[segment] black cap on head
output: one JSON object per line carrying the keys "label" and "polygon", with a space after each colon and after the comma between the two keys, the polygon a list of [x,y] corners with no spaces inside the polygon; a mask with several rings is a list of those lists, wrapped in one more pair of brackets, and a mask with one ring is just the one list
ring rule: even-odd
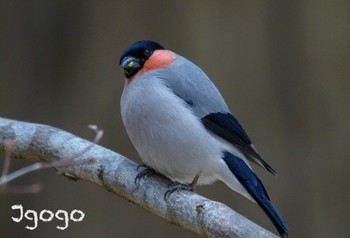
{"label": "black cap on head", "polygon": [[147,59],[151,56],[154,51],[160,49],[164,49],[164,47],[158,43],[153,41],[145,40],[141,41],[139,41],[131,45],[123,51],[119,60],[120,65],[121,64],[124,57],[128,56],[132,56],[138,58],[143,58]]}
{"label": "black cap on head", "polygon": [[123,52],[120,58],[119,62],[123,69],[124,69],[125,75],[128,79],[129,78],[135,75],[143,66],[146,60],[148,60],[155,50],[158,50],[163,49],[165,48],[158,43],[151,41],[139,41],[126,48]]}

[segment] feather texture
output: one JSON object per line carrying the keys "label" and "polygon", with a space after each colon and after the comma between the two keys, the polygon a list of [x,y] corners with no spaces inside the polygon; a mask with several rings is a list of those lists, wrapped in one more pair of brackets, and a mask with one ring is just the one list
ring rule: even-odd
{"label": "feather texture", "polygon": [[257,152],[253,146],[249,137],[246,133],[244,129],[240,124],[236,118],[230,113],[212,113],[207,115],[201,119],[204,126],[215,134],[221,137],[239,148],[246,156],[249,160],[263,167],[276,176],[276,171],[265,161],[262,158]]}
{"label": "feather texture", "polygon": [[254,199],[267,215],[270,219],[278,231],[282,238],[288,235],[288,229],[287,225],[272,204],[268,195],[263,185],[260,180],[255,174],[247,165],[243,160],[226,151],[223,154],[223,159],[231,171],[236,177],[243,186]]}

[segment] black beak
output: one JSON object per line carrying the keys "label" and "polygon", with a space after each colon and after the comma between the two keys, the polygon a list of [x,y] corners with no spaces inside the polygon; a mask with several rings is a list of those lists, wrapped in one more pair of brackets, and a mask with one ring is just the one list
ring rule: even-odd
{"label": "black beak", "polygon": [[140,59],[137,58],[132,56],[127,56],[123,58],[121,62],[121,67],[124,69],[125,75],[128,79],[129,78],[136,74],[142,67]]}

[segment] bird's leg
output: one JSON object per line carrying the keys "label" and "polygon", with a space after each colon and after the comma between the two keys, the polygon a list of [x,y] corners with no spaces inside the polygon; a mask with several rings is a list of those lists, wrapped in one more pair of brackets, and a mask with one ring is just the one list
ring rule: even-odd
{"label": "bird's leg", "polygon": [[199,174],[197,174],[194,178],[192,182],[189,184],[184,184],[177,182],[172,182],[169,184],[169,188],[164,195],[164,199],[167,200],[173,192],[180,190],[194,191],[194,189],[197,183],[199,178]]}
{"label": "bird's leg", "polygon": [[141,179],[144,179],[148,177],[149,176],[156,175],[160,175],[159,173],[150,167],[145,164],[144,164],[137,166],[137,172],[142,166],[143,168],[143,170],[137,174],[136,178],[135,176],[135,181],[134,181],[136,186],[138,187]]}

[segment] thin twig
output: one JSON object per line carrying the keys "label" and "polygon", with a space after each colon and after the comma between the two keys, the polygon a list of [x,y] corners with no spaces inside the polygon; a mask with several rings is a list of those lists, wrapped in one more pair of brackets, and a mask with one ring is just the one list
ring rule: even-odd
{"label": "thin twig", "polygon": [[1,178],[7,175],[9,171],[10,166],[11,152],[13,148],[13,144],[12,140],[6,140],[5,143],[5,148],[6,152],[4,160],[3,168],[2,173],[0,178]]}
{"label": "thin twig", "polygon": [[94,159],[90,159],[82,161],[76,161],[75,159],[71,158],[72,159],[67,159],[63,160],[48,162],[40,162],[27,166],[16,171],[6,176],[1,177],[0,180],[0,186],[5,184],[19,177],[31,172],[41,169],[51,168],[53,167],[57,168],[58,167],[62,167],[80,164],[85,163],[90,163],[94,161]]}
{"label": "thin twig", "polygon": [[101,129],[99,129],[97,125],[91,124],[87,126],[89,127],[88,128],[94,131],[95,131],[96,135],[93,141],[93,143],[98,144],[100,140],[103,136],[104,135],[104,131]]}
{"label": "thin twig", "polygon": [[[0,192],[4,192],[4,186],[11,181],[17,178],[26,174],[37,170],[55,167],[55,168],[68,166],[80,164],[85,163],[90,163],[94,161],[91,157],[90,159],[77,161],[78,160],[74,160],[79,157],[91,149],[94,145],[98,143],[104,134],[103,130],[99,129],[96,125],[89,125],[88,128],[96,132],[96,134],[92,144],[90,144],[83,150],[72,155],[67,159],[48,162],[39,162],[25,167],[17,170],[15,172],[8,174],[9,169],[10,165],[10,155],[13,148],[13,144],[11,140],[6,140],[5,145],[6,153],[2,175],[0,178],[0,188],[1,186]],[[40,189],[34,189],[27,188],[31,191],[36,191]]]}
{"label": "thin twig", "polygon": [[43,184],[39,182],[29,185],[23,185],[25,186],[19,185],[14,185],[8,186],[4,193],[9,193],[14,194],[14,193],[18,194],[22,194],[37,193],[41,191],[43,187]]}

